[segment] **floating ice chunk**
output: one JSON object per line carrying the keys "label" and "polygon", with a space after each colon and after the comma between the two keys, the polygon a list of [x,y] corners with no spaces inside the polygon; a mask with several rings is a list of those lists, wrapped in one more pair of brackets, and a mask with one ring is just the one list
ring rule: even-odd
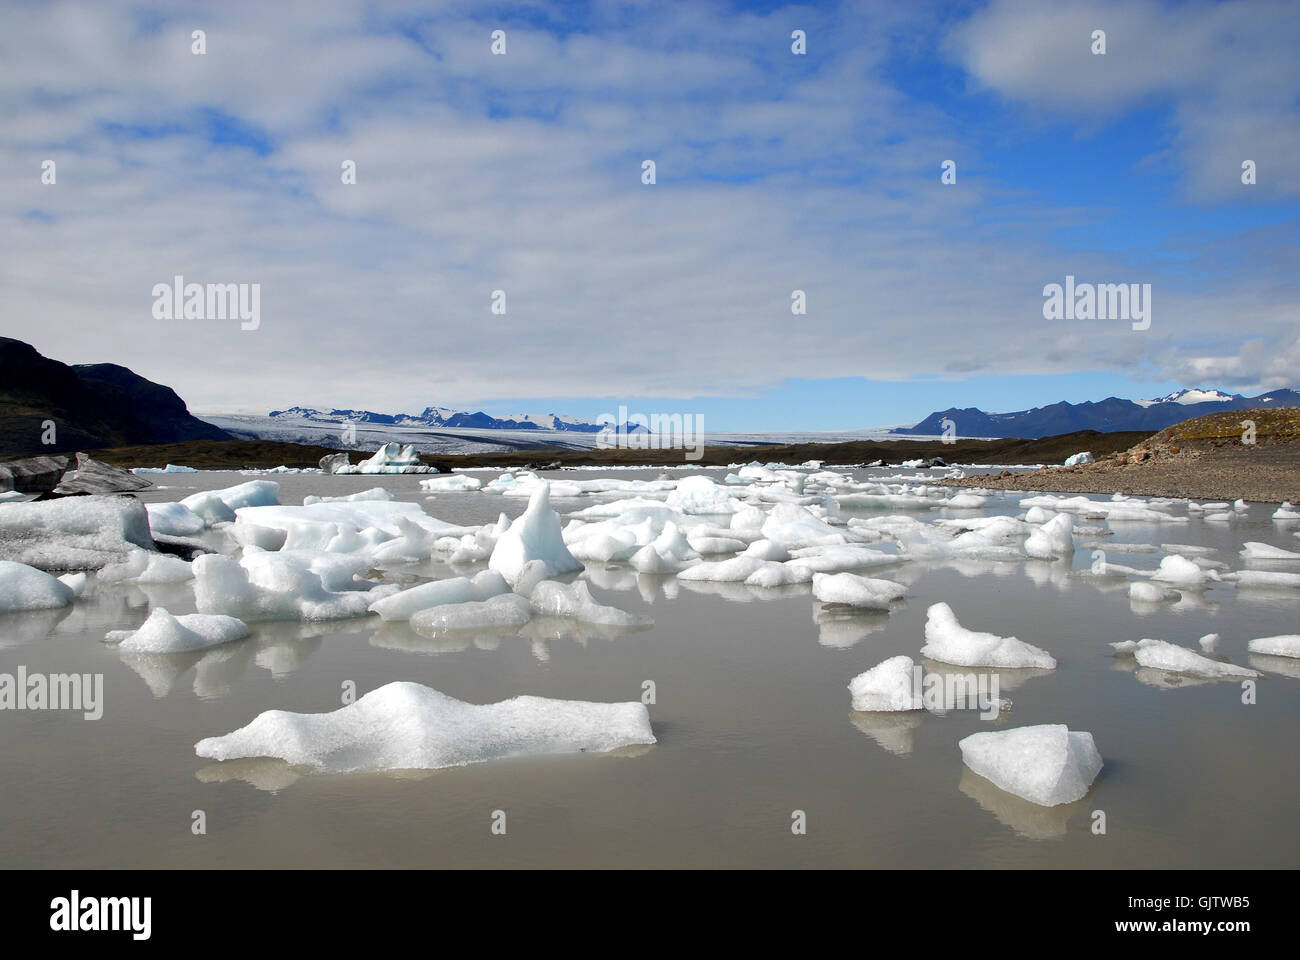
{"label": "floating ice chunk", "polygon": [[1163,543],[1159,545],[1161,550],[1167,553],[1184,555],[1189,557],[1204,556],[1208,556],[1218,552],[1217,548],[1199,545],[1180,544],[1170,543]]}
{"label": "floating ice chunk", "polygon": [[395,501],[395,497],[390,491],[381,487],[376,487],[353,494],[334,496],[308,496],[304,498],[303,505],[308,506],[319,503],[371,501]]}
{"label": "floating ice chunk", "polygon": [[129,653],[171,653],[195,651],[248,637],[250,631],[246,624],[236,618],[222,615],[194,614],[174,616],[165,609],[160,607],[152,610],[148,618],[137,630],[111,632],[106,639],[120,642],[119,651]]}
{"label": "floating ice chunk", "polygon": [[418,452],[413,444],[402,445],[396,442],[388,442],[379,446],[375,454],[356,465],[338,469],[338,473],[382,474],[402,473],[434,473],[435,469],[421,464]]}
{"label": "floating ice chunk", "polygon": [[[514,583],[507,585],[516,593],[525,597],[529,597],[536,585],[549,578],[549,568],[543,560],[531,560],[524,564],[521,572]],[[488,573],[493,571],[484,571]]]}
{"label": "floating ice chunk", "polygon": [[81,597],[88,582],[88,574],[84,572],[61,575],[57,579],[63,584],[71,589],[74,597]]}
{"label": "floating ice chunk", "polygon": [[131,468],[131,472],[135,474],[190,474],[199,472],[196,468],[180,465],[168,464],[163,468],[151,467],[139,467]]}
{"label": "floating ice chunk", "polygon": [[663,574],[674,573],[683,568],[684,561],[678,559],[670,554],[661,552],[652,543],[638,549],[628,560],[628,564],[640,573],[653,574]]}
{"label": "floating ice chunk", "polygon": [[852,696],[852,708],[856,711],[874,711],[887,712],[921,710],[924,704],[919,692],[913,687],[915,665],[912,659],[906,656],[895,656],[854,677],[847,686]]}
{"label": "floating ice chunk", "polygon": [[1162,640],[1142,639],[1134,649],[1133,654],[1139,665],[1154,669],[1210,679],[1251,678],[1260,676],[1256,671],[1210,659],[1186,648]]}
{"label": "floating ice chunk", "polygon": [[528,622],[532,616],[532,607],[528,599],[513,593],[504,593],[484,601],[471,601],[441,605],[421,610],[410,616],[410,627],[423,636],[435,637],[448,632],[469,629],[489,629],[520,626]]}
{"label": "floating ice chunk", "polygon": [[814,545],[846,543],[846,538],[842,529],[836,529],[805,507],[795,504],[776,504],[761,528],[762,536],[791,548]]}
{"label": "floating ice chunk", "polygon": [[984,506],[990,498],[986,496],[968,492],[961,492],[950,497],[945,501],[944,506],[954,509],[977,509]]}
{"label": "floating ice chunk", "polygon": [[1199,638],[1198,643],[1204,653],[1211,654],[1216,652],[1220,638],[1219,634],[1215,633],[1210,633]]}
{"label": "floating ice chunk", "polygon": [[233,522],[235,518],[234,511],[222,499],[217,491],[203,491],[185,498],[180,502],[184,507],[200,518],[208,525],[225,522]]}
{"label": "floating ice chunk", "polygon": [[688,542],[692,549],[702,556],[733,553],[744,550],[747,546],[745,542],[737,539],[722,537],[706,537],[688,537]]}
{"label": "floating ice chunk", "polygon": [[1279,635],[1253,639],[1248,642],[1248,649],[1251,653],[1281,657],[1300,658],[1300,635]]}
{"label": "floating ice chunk", "polygon": [[1300,560],[1300,552],[1289,551],[1284,549],[1260,542],[1245,542],[1240,554],[1244,559],[1263,560]]}
{"label": "floating ice chunk", "polygon": [[517,756],[609,751],[632,745],[656,743],[646,707],[639,702],[601,703],[557,700],[526,696],[481,706],[464,703],[423,685],[394,681],[331,713],[309,715],[269,710],[232,734],[201,740],[194,749],[198,756],[220,760],[266,756],[280,758],[290,764],[338,773],[366,770],[435,769]]}
{"label": "floating ice chunk", "polygon": [[1272,519],[1277,520],[1300,520],[1300,514],[1289,501],[1284,501],[1272,515]]}
{"label": "floating ice chunk", "polygon": [[1233,503],[1232,507],[1234,511],[1240,513],[1248,511],[1248,506],[1244,500],[1245,499],[1238,499]]}
{"label": "floating ice chunk", "polygon": [[1239,588],[1267,589],[1272,588],[1293,588],[1300,589],[1300,573],[1265,571],[1244,570],[1223,575],[1222,579],[1233,583]]}
{"label": "floating ice chunk", "polygon": [[791,559],[791,555],[784,545],[768,539],[760,539],[748,545],[744,550],[742,555],[754,557],[767,561],[784,562]]}
{"label": "floating ice chunk", "polygon": [[1095,459],[1091,452],[1085,451],[1072,455],[1064,460],[1064,467],[1070,467],[1094,463]]}
{"label": "floating ice chunk", "polygon": [[489,560],[489,568],[498,571],[510,582],[517,579],[528,561],[538,559],[545,561],[553,576],[580,570],[584,567],[565,546],[559,517],[550,506],[548,484],[542,481],[531,495],[527,509],[499,538]]}
{"label": "floating ice chunk", "polygon": [[1129,599],[1140,602],[1155,603],[1167,601],[1172,601],[1180,599],[1181,595],[1177,590],[1161,587],[1151,582],[1132,582],[1129,586]]}
{"label": "floating ice chunk", "polygon": [[487,570],[479,573],[472,578],[460,577],[430,582],[413,587],[385,597],[372,603],[369,609],[386,621],[410,620],[415,613],[444,604],[454,604],[485,601],[495,596],[509,592],[510,588],[503,577],[497,571]]}
{"label": "floating ice chunk", "polygon": [[769,588],[802,583],[810,583],[816,574],[811,568],[797,561],[783,562],[765,561],[743,581],[748,586]]}
{"label": "floating ice chunk", "polygon": [[396,587],[382,586],[367,590],[331,591],[326,589],[321,576],[300,558],[273,553],[246,554],[241,563],[217,554],[200,556],[191,564],[195,577],[195,597],[198,610],[203,613],[224,613],[248,621],[273,620],[331,620],[365,615],[371,603],[396,591]]}
{"label": "floating ice chunk", "polygon": [[666,502],[667,506],[684,514],[730,514],[740,509],[740,504],[735,498],[735,491],[725,486],[715,483],[711,478],[704,476],[688,476],[680,479],[675,488],[668,496]]}
{"label": "floating ice chunk", "polygon": [[431,492],[462,491],[474,491],[482,489],[482,481],[478,478],[461,474],[452,474],[448,475],[430,478],[419,481],[420,486],[425,490]]}
{"label": "floating ice chunk", "polygon": [[1073,520],[1069,515],[1061,514],[1049,520],[1027,538],[1024,547],[1027,556],[1042,559],[1050,559],[1067,556],[1074,552],[1073,533]]}
{"label": "floating ice chunk", "polygon": [[928,608],[925,631],[926,643],[921,650],[921,654],[936,660],[962,666],[976,666],[1055,669],[1056,660],[1044,650],[1013,637],[1000,637],[992,634],[973,631],[961,626],[947,603],[936,603]]}
{"label": "floating ice chunk", "polygon": [[1104,518],[1110,521],[1187,522],[1187,518],[1175,516],[1158,507],[1155,503],[1147,504],[1138,501],[1125,499],[1104,501],[1091,499],[1082,496],[1066,497],[1051,495],[1040,495],[1020,499],[1019,506],[1028,509],[1038,507],[1090,517]]}
{"label": "floating ice chunk", "polygon": [[1151,574],[1151,580],[1175,584],[1179,586],[1192,588],[1199,587],[1208,581],[1220,579],[1214,570],[1206,570],[1192,560],[1176,554],[1164,557],[1156,571]]}
{"label": "floating ice chunk", "polygon": [[1203,519],[1208,522],[1221,522],[1225,523],[1230,522],[1235,519],[1236,515],[1233,512],[1223,511],[1222,512],[1210,513],[1204,515]]}
{"label": "floating ice chunk", "polygon": [[1070,731],[1064,724],[1048,724],[972,734],[958,742],[965,765],[1003,790],[1042,806],[1054,806],[1082,799],[1104,765],[1091,733]]}
{"label": "floating ice chunk", "polygon": [[848,573],[832,574],[815,574],[812,579],[813,596],[822,602],[843,604],[871,609],[888,610],[892,601],[899,599],[905,595],[906,587],[891,580],[867,578]]}
{"label": "floating ice chunk", "polygon": [[1115,651],[1115,655],[1132,655],[1136,650],[1138,646],[1138,641],[1132,640],[1123,640],[1109,643]]}
{"label": "floating ice chunk", "polygon": [[45,570],[92,570],[123,560],[134,548],[155,549],[144,504],[132,496],[89,495],[50,500],[0,504],[0,559],[19,563]]}
{"label": "floating ice chunk", "polygon": [[755,557],[739,556],[721,561],[698,563],[679,572],[677,576],[679,580],[690,581],[735,582],[744,581],[763,566],[765,562]]}
{"label": "floating ice chunk", "polygon": [[1032,524],[1039,525],[1046,523],[1053,518],[1058,515],[1056,511],[1043,508],[1039,506],[1032,506],[1027,511],[1024,518],[1025,522]]}
{"label": "floating ice chunk", "polygon": [[[279,482],[264,480],[255,480],[246,482],[232,487],[214,491],[205,491],[183,499],[181,503],[202,517],[202,511],[195,509],[194,502],[207,502],[208,497],[216,497],[230,512],[246,507],[278,505],[279,501]],[[232,518],[221,516],[223,520]]]}
{"label": "floating ice chunk", "polygon": [[71,586],[32,566],[10,561],[0,561],[0,613],[9,613],[23,611],[53,609],[67,606],[76,594]]}
{"label": "floating ice chunk", "polygon": [[190,563],[178,557],[135,549],[122,562],[106,566],[98,571],[98,578],[107,582],[166,583],[180,583],[193,579],[194,574]]}
{"label": "floating ice chunk", "polygon": [[205,521],[182,503],[176,502],[146,504],[151,534],[167,536],[192,536],[203,531],[206,525]]}
{"label": "floating ice chunk", "polygon": [[650,618],[598,603],[591,596],[587,584],[580,580],[568,585],[548,580],[540,583],[533,589],[530,599],[533,611],[539,615],[574,619],[589,623],[622,627],[636,627],[649,626],[654,623]]}

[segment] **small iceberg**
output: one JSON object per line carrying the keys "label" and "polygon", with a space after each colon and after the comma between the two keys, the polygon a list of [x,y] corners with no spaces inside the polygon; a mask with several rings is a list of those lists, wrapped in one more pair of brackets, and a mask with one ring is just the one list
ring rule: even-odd
{"label": "small iceberg", "polygon": [[1048,724],[1016,728],[1011,730],[975,733],[959,741],[964,764],[971,770],[1007,792],[1042,806],[1056,806],[1080,800],[1086,793],[1104,765],[1091,733],[1070,731],[1064,724]]}
{"label": "small iceberg", "polygon": [[645,705],[639,702],[600,703],[522,696],[488,705],[467,704],[426,686],[410,682],[393,682],[374,690],[351,704],[329,713],[309,714],[273,710],[260,713],[250,724],[224,736],[203,739],[195,745],[196,755],[216,761],[267,756],[322,772],[343,773],[361,771],[446,768],[511,757],[600,752],[656,742]]}

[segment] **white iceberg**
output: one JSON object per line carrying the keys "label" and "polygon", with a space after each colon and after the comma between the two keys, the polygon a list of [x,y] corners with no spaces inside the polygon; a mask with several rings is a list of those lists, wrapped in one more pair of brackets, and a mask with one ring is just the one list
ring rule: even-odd
{"label": "white iceberg", "polygon": [[887,712],[919,710],[923,708],[923,701],[914,684],[915,662],[908,656],[895,656],[854,677],[848,686],[852,699],[852,708],[856,711],[876,711]]}
{"label": "white iceberg", "polygon": [[418,611],[410,617],[411,629],[425,637],[435,637],[448,632],[471,629],[488,630],[500,628],[521,626],[531,619],[533,611],[528,599],[513,593],[504,593],[483,601],[471,601],[439,605]]}
{"label": "white iceberg", "polygon": [[925,630],[926,643],[921,650],[921,654],[932,659],[961,666],[986,666],[991,667],[1056,669],[1056,661],[1048,652],[1013,637],[1004,637],[973,631],[961,626],[947,603],[936,603],[928,608]]}
{"label": "white iceberg", "polygon": [[61,608],[69,604],[77,593],[74,587],[40,570],[25,564],[9,561],[0,561],[0,613]]}
{"label": "white iceberg", "polygon": [[1291,551],[1260,542],[1245,542],[1240,554],[1244,559],[1265,560],[1300,560],[1300,552]]}
{"label": "white iceberg", "polygon": [[1300,635],[1279,635],[1253,639],[1248,642],[1248,649],[1251,653],[1283,657],[1300,658]]}
{"label": "white iceberg", "polygon": [[1074,454],[1064,460],[1064,466],[1070,467],[1094,463],[1095,459],[1090,451],[1085,451]]}
{"label": "white iceberg", "polygon": [[612,606],[600,604],[591,597],[587,584],[583,580],[567,585],[548,580],[537,584],[530,596],[533,611],[539,615],[574,619],[588,623],[624,627],[650,626],[653,622],[650,618],[627,612]]}
{"label": "white iceberg", "polygon": [[1068,514],[1058,514],[1029,535],[1024,545],[1025,553],[1030,557],[1041,559],[1050,559],[1067,556],[1074,552],[1073,531],[1073,519]]}
{"label": "white iceberg", "polygon": [[812,577],[812,589],[814,597],[822,602],[842,604],[871,609],[890,610],[890,603],[906,595],[906,587],[893,581],[863,577],[849,573],[827,574],[818,573]]}
{"label": "white iceberg", "polygon": [[1253,678],[1260,676],[1256,671],[1211,659],[1188,649],[1166,641],[1151,639],[1142,639],[1132,650],[1133,656],[1140,666],[1158,670],[1209,679]]}
{"label": "white iceberg", "polygon": [[553,576],[583,569],[583,565],[570,552],[565,544],[559,517],[551,507],[549,500],[549,485],[542,481],[531,494],[527,509],[498,538],[489,560],[489,568],[497,571],[512,583],[518,578],[524,567],[530,560],[543,560]]}
{"label": "white iceberg", "polygon": [[471,578],[459,577],[425,583],[401,591],[376,601],[368,608],[386,621],[410,620],[414,613],[441,605],[485,601],[510,591],[510,586],[498,572],[490,570],[482,571]]}
{"label": "white iceberg", "polygon": [[301,714],[275,710],[263,712],[248,725],[229,734],[200,740],[195,747],[197,756],[219,760],[275,756],[290,764],[336,773],[370,770],[439,769],[510,757],[610,751],[627,746],[656,743],[646,707],[639,702],[597,703],[523,696],[488,705],[471,705],[414,682],[394,682],[372,691],[355,702],[327,714]]}
{"label": "white iceberg", "polygon": [[1104,764],[1090,732],[1072,732],[1063,724],[1048,724],[997,731],[975,733],[959,741],[964,764],[973,772],[985,778],[1003,790],[1042,806],[1054,806],[1075,801],[1085,796]]}
{"label": "white iceberg", "polygon": [[192,536],[202,532],[206,525],[205,521],[182,503],[175,502],[145,504],[151,533],[155,535],[179,537]]}
{"label": "white iceberg", "polygon": [[241,639],[248,636],[251,630],[237,618],[222,615],[196,614],[174,616],[163,608],[155,608],[144,623],[137,630],[110,632],[106,639],[111,642],[120,642],[119,651],[129,653],[171,653],[195,651]]}
{"label": "white iceberg", "polygon": [[134,549],[155,550],[155,545],[150,532],[148,515],[141,501],[129,496],[91,495],[68,497],[52,500],[0,504],[0,560],[12,561],[45,570],[94,570],[122,560]]}

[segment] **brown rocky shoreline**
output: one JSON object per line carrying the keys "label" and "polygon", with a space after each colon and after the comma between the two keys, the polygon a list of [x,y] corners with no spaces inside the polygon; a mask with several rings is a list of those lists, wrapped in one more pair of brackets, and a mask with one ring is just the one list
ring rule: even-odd
{"label": "brown rocky shoreline", "polygon": [[[935,482],[957,486],[1081,494],[1122,494],[1211,500],[1244,500],[1273,503],[1300,502],[1300,410],[1291,409],[1238,411],[1193,419],[1163,430],[1125,450],[1079,467],[1051,467],[1029,472],[1005,472],[995,478],[987,475]],[[1246,421],[1254,424],[1253,434],[1242,426]]]}

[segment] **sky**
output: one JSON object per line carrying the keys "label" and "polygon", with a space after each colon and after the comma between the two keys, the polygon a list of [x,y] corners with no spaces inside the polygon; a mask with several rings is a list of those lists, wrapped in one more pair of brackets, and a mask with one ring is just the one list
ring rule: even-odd
{"label": "sky", "polygon": [[[1300,5],[1284,2],[707,3],[230,2],[0,4],[0,330],[65,363],[116,362],[176,389],[195,412],[264,412],[297,404],[407,413],[438,405],[495,414],[694,413],[712,430],[844,430],[907,423],[951,406],[1003,411],[1110,396],[1149,398],[1194,385],[1251,394],[1300,382]],[[1121,319],[1045,319],[1045,286],[1076,282],[1150,284],[1150,328]],[[180,274],[187,283],[259,285],[257,328],[224,317],[160,317],[155,288]],[[794,291],[803,291],[807,312],[792,313]]]}

